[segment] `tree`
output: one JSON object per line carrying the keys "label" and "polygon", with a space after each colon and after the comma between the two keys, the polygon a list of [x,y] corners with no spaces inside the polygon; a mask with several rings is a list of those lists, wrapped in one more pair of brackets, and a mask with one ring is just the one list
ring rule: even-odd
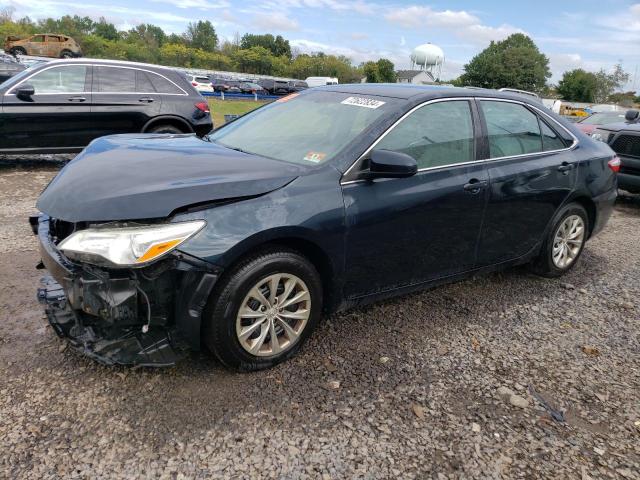
{"label": "tree", "polygon": [[394,65],[391,61],[387,59],[382,58],[376,61],[380,80],[380,82],[395,83],[397,79]]}
{"label": "tree", "polygon": [[637,101],[636,91],[629,91],[625,92],[618,92],[614,93],[609,96],[609,101],[616,104],[629,108],[633,107]]}
{"label": "tree", "polygon": [[210,21],[199,21],[195,23],[189,23],[185,34],[185,38],[189,46],[207,51],[212,51],[216,49],[218,42],[218,38],[214,28]]}
{"label": "tree", "polygon": [[564,100],[584,102],[590,103],[595,101],[595,94],[598,81],[595,74],[586,71],[582,69],[576,69],[565,72],[557,87],[557,90]]}
{"label": "tree", "polygon": [[114,24],[106,22],[105,18],[101,17],[98,23],[95,23],[93,30],[94,34],[99,36],[108,40],[118,40],[120,37],[119,33]]}
{"label": "tree", "polygon": [[459,79],[463,85],[497,89],[505,87],[516,88],[536,92],[540,91],[545,87],[547,78],[551,77],[548,58],[542,53],[528,36],[520,33],[516,33],[501,41],[496,42],[492,41],[489,46],[473,58],[468,64],[464,65],[464,73]]}
{"label": "tree", "polygon": [[268,49],[275,56],[284,56],[290,59],[292,58],[291,48],[288,40],[279,35],[275,37],[270,34],[259,35],[246,33],[248,34],[243,35],[240,41],[239,49],[249,49],[253,47],[258,46]]}
{"label": "tree", "polygon": [[379,69],[377,62],[370,61],[366,62],[362,65],[363,72],[366,78],[366,83],[378,83],[382,82]]}
{"label": "tree", "polygon": [[598,103],[603,103],[608,101],[610,95],[617,89],[622,87],[629,80],[629,74],[625,72],[620,64],[616,64],[614,70],[611,74],[607,74],[602,68],[595,76],[597,81],[594,96],[594,101]]}

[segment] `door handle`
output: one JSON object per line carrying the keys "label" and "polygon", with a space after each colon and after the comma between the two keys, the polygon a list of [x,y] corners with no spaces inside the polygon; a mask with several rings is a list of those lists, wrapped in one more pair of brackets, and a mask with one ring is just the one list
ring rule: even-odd
{"label": "door handle", "polygon": [[77,102],[81,103],[86,101],[86,98],[84,97],[79,96],[69,97],[68,100],[70,102]]}
{"label": "door handle", "polygon": [[138,100],[138,101],[142,103],[151,103],[155,100],[153,98],[147,97],[143,97]]}
{"label": "door handle", "polygon": [[463,189],[467,192],[473,194],[477,194],[484,188],[488,185],[488,182],[484,180],[479,180],[474,178],[464,185]]}
{"label": "door handle", "polygon": [[571,170],[573,169],[573,164],[571,164],[567,162],[562,162],[562,164],[556,169],[560,172],[564,172],[562,173],[566,174]]}

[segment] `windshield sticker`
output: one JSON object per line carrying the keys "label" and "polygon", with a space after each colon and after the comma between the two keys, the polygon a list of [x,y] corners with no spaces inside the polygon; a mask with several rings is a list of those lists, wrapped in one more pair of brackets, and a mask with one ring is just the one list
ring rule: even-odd
{"label": "windshield sticker", "polygon": [[316,152],[310,151],[304,156],[303,160],[315,163],[318,163],[322,161],[326,157],[326,153],[320,152]]}
{"label": "windshield sticker", "polygon": [[341,102],[341,104],[350,105],[373,109],[376,109],[385,104],[385,102],[368,98],[358,97],[349,97]]}

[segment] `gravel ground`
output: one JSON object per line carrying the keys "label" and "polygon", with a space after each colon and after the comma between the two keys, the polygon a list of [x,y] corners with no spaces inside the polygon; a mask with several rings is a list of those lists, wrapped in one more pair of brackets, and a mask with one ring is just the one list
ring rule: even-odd
{"label": "gravel ground", "polygon": [[207,354],[194,355],[170,370],[106,368],[67,350],[48,327],[33,293],[41,273],[33,269],[39,257],[26,220],[40,191],[55,172],[55,167],[9,168],[0,171],[0,478],[311,478],[557,478],[561,479],[640,478],[640,247],[640,197],[623,196],[607,229],[588,244],[581,261],[571,273],[559,280],[540,279],[520,269],[478,278],[326,318],[297,358],[270,371],[235,375],[224,370]]}

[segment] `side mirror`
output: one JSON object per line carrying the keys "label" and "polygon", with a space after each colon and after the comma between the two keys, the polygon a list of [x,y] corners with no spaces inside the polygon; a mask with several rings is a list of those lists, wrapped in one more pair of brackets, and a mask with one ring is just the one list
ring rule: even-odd
{"label": "side mirror", "polygon": [[403,178],[415,175],[418,169],[416,160],[412,157],[404,153],[388,150],[381,149],[372,151],[371,155],[369,172],[364,176],[368,179],[383,178]]}
{"label": "side mirror", "polygon": [[640,115],[640,111],[631,109],[632,110],[628,110],[625,114],[625,120],[630,123],[633,123],[637,121]]}
{"label": "side mirror", "polygon": [[18,98],[25,99],[31,99],[31,98],[35,93],[35,88],[30,84],[22,84],[16,91],[16,95]]}

